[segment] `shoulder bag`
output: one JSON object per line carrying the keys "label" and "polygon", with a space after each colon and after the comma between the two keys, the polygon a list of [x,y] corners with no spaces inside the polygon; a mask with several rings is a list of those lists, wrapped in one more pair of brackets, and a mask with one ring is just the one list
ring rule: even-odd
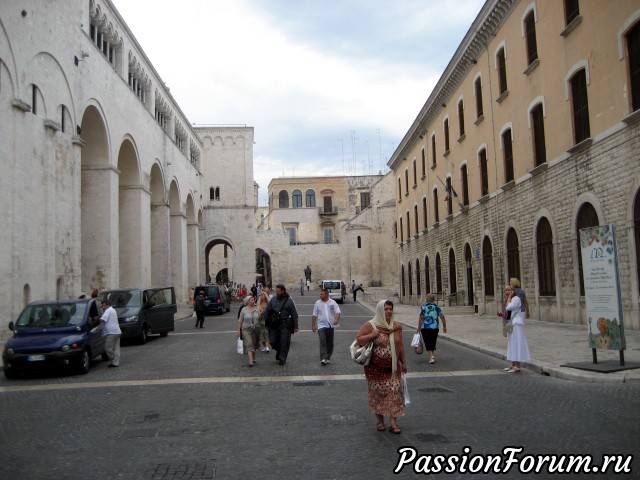
{"label": "shoulder bag", "polygon": [[265,321],[265,326],[269,329],[273,329],[279,327],[280,323],[280,314],[282,310],[289,300],[289,298],[287,298],[278,311],[274,309],[267,310]]}
{"label": "shoulder bag", "polygon": [[[358,345],[357,340],[354,340],[350,347],[350,351],[352,360],[356,363],[360,365],[366,366],[369,364],[372,354],[374,340],[372,340],[366,344],[362,346]],[[375,324],[371,326],[375,329]]]}

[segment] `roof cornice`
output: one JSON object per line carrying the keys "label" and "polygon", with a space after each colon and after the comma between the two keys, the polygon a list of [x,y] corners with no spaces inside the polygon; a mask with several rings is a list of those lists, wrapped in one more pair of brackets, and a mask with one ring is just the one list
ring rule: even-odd
{"label": "roof cornice", "polygon": [[392,170],[402,162],[412,149],[425,135],[428,127],[442,111],[442,106],[447,104],[451,96],[456,90],[476,63],[478,58],[489,42],[496,34],[519,0],[487,0],[466,34],[424,105],[416,118],[391,157],[387,164]]}

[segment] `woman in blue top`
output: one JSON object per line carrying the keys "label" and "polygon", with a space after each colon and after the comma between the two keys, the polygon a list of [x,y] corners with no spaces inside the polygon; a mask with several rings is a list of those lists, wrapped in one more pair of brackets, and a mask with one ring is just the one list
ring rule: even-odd
{"label": "woman in blue top", "polygon": [[435,294],[427,294],[426,298],[426,302],[421,308],[418,323],[418,332],[420,332],[424,341],[425,347],[429,356],[429,364],[435,364],[435,357],[436,343],[439,332],[439,319],[442,319],[443,329],[443,333],[447,333],[446,321],[445,316],[435,302]]}

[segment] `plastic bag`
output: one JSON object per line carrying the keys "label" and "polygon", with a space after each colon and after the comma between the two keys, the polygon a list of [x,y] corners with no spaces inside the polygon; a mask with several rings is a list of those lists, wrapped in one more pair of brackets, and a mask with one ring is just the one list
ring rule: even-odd
{"label": "plastic bag", "polygon": [[420,334],[416,333],[417,334],[414,334],[411,344],[411,347],[418,347],[420,344]]}
{"label": "plastic bag", "polygon": [[243,344],[243,340],[240,338],[238,338],[237,341],[237,352],[238,354],[242,354],[244,353]]}
{"label": "plastic bag", "polygon": [[410,399],[408,389],[406,376],[404,374],[402,377],[402,390],[404,401],[404,405],[406,406],[410,405]]}

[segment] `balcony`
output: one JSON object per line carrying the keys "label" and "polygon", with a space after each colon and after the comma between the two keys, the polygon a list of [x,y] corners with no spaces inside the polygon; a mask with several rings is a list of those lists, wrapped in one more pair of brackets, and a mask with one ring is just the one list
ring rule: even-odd
{"label": "balcony", "polygon": [[337,215],[338,211],[338,207],[334,206],[330,208],[320,207],[318,207],[319,215]]}

